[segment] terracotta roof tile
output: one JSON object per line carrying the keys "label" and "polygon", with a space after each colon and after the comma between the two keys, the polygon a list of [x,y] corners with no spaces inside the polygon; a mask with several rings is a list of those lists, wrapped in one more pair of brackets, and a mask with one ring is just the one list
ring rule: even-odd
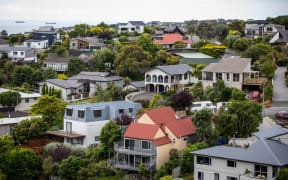
{"label": "terracotta roof tile", "polygon": [[154,43],[159,44],[173,44],[177,42],[177,41],[181,41],[185,43],[186,43],[190,42],[188,40],[184,40],[182,35],[177,33],[178,34],[163,34],[163,39],[159,40],[158,39],[154,40]]}
{"label": "terracotta roof tile", "polygon": [[171,143],[171,140],[167,137],[169,136],[163,136],[165,137],[161,137],[153,140],[153,143],[157,146],[158,146]]}
{"label": "terracotta roof tile", "polygon": [[153,140],[157,132],[160,127],[159,125],[144,124],[140,123],[131,123],[128,127],[124,134],[124,137],[129,138],[144,139],[149,140]]}

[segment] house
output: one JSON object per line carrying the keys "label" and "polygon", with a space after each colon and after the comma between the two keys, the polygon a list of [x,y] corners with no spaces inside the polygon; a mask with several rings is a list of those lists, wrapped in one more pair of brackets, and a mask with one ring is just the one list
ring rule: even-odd
{"label": "house", "polygon": [[3,47],[8,47],[9,45],[8,41],[2,38],[0,38],[0,48]]}
{"label": "house", "polygon": [[159,44],[162,45],[163,48],[169,49],[174,48],[175,43],[178,42],[182,42],[188,45],[187,46],[188,48],[189,44],[191,44],[190,40],[185,36],[179,33],[165,33],[162,35],[155,36],[153,37],[153,41],[155,44]]}
{"label": "house", "polygon": [[92,51],[94,49],[102,49],[107,46],[96,37],[79,37],[77,38],[72,38],[70,41],[70,49],[82,51]]}
{"label": "house", "polygon": [[129,82],[123,89],[124,90],[133,90],[144,91],[145,89],[145,85],[144,81],[131,81],[133,82]]}
{"label": "house", "polygon": [[178,53],[174,53],[174,55],[179,56],[181,58],[179,62],[179,64],[186,64],[190,63],[197,64],[203,64],[207,65],[211,63],[215,63],[219,62],[219,59],[216,59],[210,56],[200,52],[176,52]]}
{"label": "house", "polygon": [[197,83],[198,79],[192,75],[194,68],[186,64],[179,64],[177,65],[157,66],[150,70],[145,73],[145,87],[146,91],[151,92],[165,92],[169,90],[170,88],[174,89],[178,89],[179,88],[184,87],[191,83]]}
{"label": "house", "polygon": [[118,26],[118,34],[123,33],[129,33],[133,32],[142,33],[144,32],[144,28],[145,24],[143,21],[130,21],[126,23],[119,23]]}
{"label": "house", "polygon": [[102,90],[105,90],[109,85],[111,83],[121,87],[125,84],[122,77],[113,75],[107,72],[83,72],[85,71],[81,72],[77,75],[70,77],[69,78],[65,80],[53,79],[49,79],[45,81],[45,83],[40,83],[40,92],[42,92],[42,88],[44,87],[44,84],[46,84],[48,88],[50,87],[59,90],[61,90],[61,98],[65,101],[74,101],[83,99],[88,98],[94,96],[95,92],[96,92],[98,87],[102,88]]}
{"label": "house", "polygon": [[111,102],[93,103],[88,104],[70,105],[66,106],[66,110],[64,116],[64,130],[56,131],[49,131],[48,134],[63,137],[64,139],[64,143],[68,143],[83,147],[87,147],[96,145],[100,143],[99,136],[103,127],[109,120],[113,120],[121,115],[126,114],[131,117],[135,117],[138,110],[142,108],[142,104],[132,102],[124,101],[115,101]]}
{"label": "house", "polygon": [[48,68],[52,68],[54,70],[58,73],[63,73],[67,72],[68,68],[68,64],[69,60],[67,57],[56,55],[58,54],[51,54],[44,60],[42,68],[43,70],[47,70]]}
{"label": "house", "polygon": [[0,47],[0,53],[3,52],[7,53],[9,59],[11,59],[17,61],[22,60],[26,62],[37,62],[37,54],[35,50],[34,49],[21,46],[9,46],[7,47]]}
{"label": "house", "polygon": [[[32,106],[36,103],[38,99],[41,95],[38,93],[28,93],[20,92],[16,91],[20,94],[21,98],[21,100],[15,108],[15,110],[20,111],[25,111],[30,110]],[[0,88],[0,93],[7,92],[7,91],[11,91],[10,89]],[[14,91],[13,89],[12,91]]]}
{"label": "house", "polygon": [[245,34],[247,37],[254,38],[266,36],[272,37],[280,30],[285,31],[285,26],[281,25],[274,24],[270,24],[270,23],[264,20],[255,20],[246,22],[245,27]]}
{"label": "house", "polygon": [[48,40],[48,46],[51,46],[52,44],[60,39],[60,37],[59,33],[57,33],[53,26],[40,26],[38,30],[34,30],[32,33],[32,39],[35,40]]}
{"label": "house", "polygon": [[196,129],[191,120],[191,116],[183,117],[178,117],[171,107],[163,107],[146,111],[140,117],[136,119],[135,123],[131,123],[125,131],[123,138],[120,142],[114,144],[114,151],[115,153],[113,163],[113,167],[128,170],[138,170],[140,163],[144,163],[147,170],[152,171],[158,169],[168,161],[170,156],[170,150],[174,149],[180,152],[185,148],[187,144],[196,141]]}
{"label": "house", "polygon": [[31,39],[29,40],[25,40],[23,44],[25,47],[37,49],[44,49],[48,48],[48,40],[35,40]]}
{"label": "house", "polygon": [[224,179],[231,180],[256,180],[261,179],[274,180],[278,170],[281,168],[288,166],[288,158],[287,154],[288,150],[288,129],[277,126],[272,128],[257,132],[253,134],[253,143],[246,148],[242,147],[229,146],[225,145],[212,147],[191,152],[194,156],[194,179],[204,180],[209,179],[220,180]]}
{"label": "house", "polygon": [[283,30],[279,30],[270,40],[269,42],[271,45],[275,45],[286,46],[288,45],[288,30],[284,31]]}

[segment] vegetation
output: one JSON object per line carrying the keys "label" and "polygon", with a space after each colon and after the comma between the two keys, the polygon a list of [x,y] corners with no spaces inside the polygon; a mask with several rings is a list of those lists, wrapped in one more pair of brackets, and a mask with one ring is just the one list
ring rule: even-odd
{"label": "vegetation", "polygon": [[224,55],[226,47],[222,45],[216,45],[209,44],[202,46],[199,50],[203,53],[213,57],[215,58],[219,58],[223,55]]}
{"label": "vegetation", "polygon": [[201,111],[196,112],[195,117],[193,119],[193,123],[196,127],[197,135],[198,136],[200,137],[202,141],[206,141],[210,138],[213,137],[213,132],[212,119],[211,121],[212,114],[210,110],[206,109],[199,110]]}
{"label": "vegetation", "polygon": [[0,93],[0,104],[5,107],[12,107],[12,106],[14,107],[18,105],[21,101],[21,96],[18,92],[12,91],[8,91]]}

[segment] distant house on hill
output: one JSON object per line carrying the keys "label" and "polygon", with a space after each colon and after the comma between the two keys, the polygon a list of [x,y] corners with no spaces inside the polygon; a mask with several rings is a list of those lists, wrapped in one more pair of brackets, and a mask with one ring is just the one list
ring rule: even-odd
{"label": "distant house on hill", "polygon": [[102,49],[107,46],[96,37],[79,37],[77,38],[72,38],[70,41],[70,49],[82,51],[92,51],[94,49]]}
{"label": "distant house on hill", "polygon": [[56,54],[51,54],[44,60],[42,68],[43,70],[47,70],[48,68],[52,68],[54,70],[58,73],[63,73],[67,72],[68,68],[68,64],[69,60],[67,57],[60,56]]}
{"label": "distant house on hill", "polygon": [[35,50],[31,48],[20,46],[9,46],[7,47],[0,47],[0,54],[4,53],[3,52],[7,53],[9,59],[11,59],[15,61],[21,61],[23,60],[25,62],[37,62],[37,55]]}
{"label": "distant house on hill", "polygon": [[200,52],[180,52],[178,53],[174,53],[175,55],[180,57],[181,58],[179,64],[186,64],[190,63],[197,64],[203,64],[207,65],[211,63],[215,63],[219,62],[219,60],[212,57],[208,55],[204,54]]}
{"label": "distant house on hill", "polygon": [[55,42],[60,39],[60,37],[59,33],[57,33],[53,26],[40,26],[38,30],[34,30],[32,33],[32,39],[35,40],[48,40],[48,46],[50,46]]}
{"label": "distant house on hill", "polygon": [[133,32],[142,33],[144,32],[144,28],[145,24],[143,21],[130,21],[126,23],[119,23],[117,29],[118,27],[118,34],[128,32],[126,33]]}
{"label": "distant house on hill", "polygon": [[279,30],[270,40],[269,42],[272,46],[273,45],[288,46],[288,30],[284,31],[283,30]]}
{"label": "distant house on hill", "polygon": [[48,48],[48,40],[38,40],[28,39],[30,40],[25,40],[23,44],[24,44],[25,47],[37,49],[43,49]]}

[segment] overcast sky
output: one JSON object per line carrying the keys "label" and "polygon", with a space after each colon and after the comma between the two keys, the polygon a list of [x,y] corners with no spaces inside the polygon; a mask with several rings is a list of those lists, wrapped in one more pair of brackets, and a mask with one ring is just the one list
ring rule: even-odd
{"label": "overcast sky", "polygon": [[51,20],[60,21],[65,20],[76,21],[119,22],[131,20],[140,20],[147,22],[152,20],[169,21],[181,21],[195,19],[213,19],[217,18],[232,19],[266,19],[266,17],[275,17],[279,15],[288,15],[288,0],[177,0],[95,0],[0,0],[0,20]]}

